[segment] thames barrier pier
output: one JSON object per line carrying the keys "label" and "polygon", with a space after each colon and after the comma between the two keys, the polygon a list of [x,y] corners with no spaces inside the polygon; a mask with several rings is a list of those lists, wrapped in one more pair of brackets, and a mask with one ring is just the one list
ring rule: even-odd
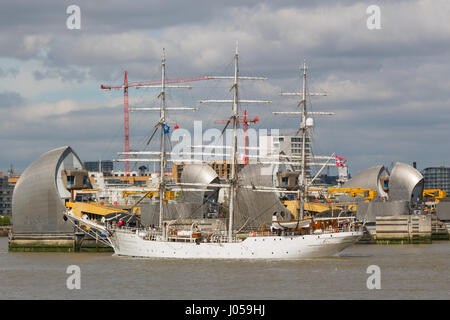
{"label": "thames barrier pier", "polygon": [[86,188],[90,187],[88,177],[78,156],[68,145],[44,153],[29,166],[20,177],[16,185],[13,195],[12,207],[13,213],[12,217],[13,227],[9,235],[9,251],[65,251],[69,252],[82,250],[97,251],[111,250],[92,239],[82,239],[74,230],[73,225],[63,219],[63,212],[66,208],[65,203],[71,200],[72,192],[69,188]]}

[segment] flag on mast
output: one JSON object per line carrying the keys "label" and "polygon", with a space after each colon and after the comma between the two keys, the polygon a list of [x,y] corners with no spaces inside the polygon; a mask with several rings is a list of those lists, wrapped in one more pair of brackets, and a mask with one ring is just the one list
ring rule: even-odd
{"label": "flag on mast", "polygon": [[335,154],[336,166],[340,167],[339,166],[344,168],[347,160]]}

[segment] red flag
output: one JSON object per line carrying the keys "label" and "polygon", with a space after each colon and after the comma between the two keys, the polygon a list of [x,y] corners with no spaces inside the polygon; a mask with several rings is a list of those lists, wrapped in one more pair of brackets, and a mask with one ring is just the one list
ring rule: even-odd
{"label": "red flag", "polygon": [[338,156],[335,154],[336,167],[337,166],[345,167],[345,164],[347,160],[343,158]]}

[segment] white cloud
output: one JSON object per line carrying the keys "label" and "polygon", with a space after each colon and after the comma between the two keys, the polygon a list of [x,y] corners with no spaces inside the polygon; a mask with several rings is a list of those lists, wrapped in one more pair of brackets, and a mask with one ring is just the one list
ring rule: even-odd
{"label": "white cloud", "polygon": [[[159,79],[162,48],[166,48],[169,77],[180,77],[204,74],[232,74],[235,40],[239,41],[241,74],[270,77],[267,82],[243,85],[243,96],[273,100],[273,104],[266,107],[251,107],[250,112],[262,118],[260,125],[294,128],[298,124],[296,120],[275,118],[270,112],[275,109],[293,109],[296,101],[278,97],[279,92],[297,90],[299,86],[299,66],[305,57],[310,68],[308,85],[311,90],[328,92],[328,97],[313,100],[315,109],[335,111],[336,117],[316,122],[325,134],[320,138],[337,144],[325,143],[329,148],[353,149],[360,168],[366,167],[362,156],[356,157],[357,152],[379,153],[378,159],[409,155],[408,148],[425,149],[434,144],[422,140],[423,135],[431,139],[434,130],[441,132],[447,131],[449,79],[450,25],[447,21],[450,10],[450,2],[443,0],[380,2],[382,30],[369,31],[366,26],[368,4],[362,2],[339,4],[331,3],[237,5],[233,3],[217,7],[213,4],[205,4],[206,8],[176,7],[186,12],[174,12],[180,19],[174,17],[154,29],[146,27],[140,11],[139,19],[131,14],[135,9],[119,10],[113,5],[109,7],[106,18],[92,19],[102,12],[95,4],[81,5],[86,24],[76,33],[64,30],[64,21],[47,20],[42,32],[23,23],[8,27],[9,32],[0,33],[0,56],[16,58],[19,72],[1,73],[0,86],[6,91],[18,92],[24,99],[23,105],[15,107],[14,112],[0,109],[2,132],[21,131],[49,139],[73,122],[86,121],[88,127],[97,132],[111,128],[97,112],[114,109],[119,117],[114,123],[120,127],[122,120],[120,113],[123,97],[119,92],[108,95],[97,89],[100,83],[121,83],[123,70],[129,70],[130,80]],[[225,85],[195,84],[204,89],[195,89],[191,96],[171,95],[171,102],[177,105],[195,104],[200,98],[222,98],[226,93]],[[174,119],[186,122],[199,118],[209,122],[226,114],[230,110],[224,109],[217,113],[204,112],[184,117],[174,114]],[[148,97],[131,90],[130,97],[136,106],[149,104]],[[331,129],[347,126],[345,136],[352,144],[336,140]],[[173,5],[159,4],[158,13],[172,12]],[[383,138],[389,152],[376,142]],[[104,125],[95,127],[95,119],[86,119],[91,115]],[[159,17],[148,16],[154,26]],[[11,68],[0,60],[1,70]],[[417,126],[431,130],[417,132]],[[68,144],[77,139],[66,136]],[[418,151],[424,161],[432,161]],[[121,15],[120,25],[113,20]],[[103,116],[111,121],[112,113]],[[211,14],[208,18],[198,17],[207,13]],[[367,147],[367,140],[376,145]],[[115,26],[108,30],[108,23]],[[432,114],[440,114],[433,120]],[[396,144],[403,146],[395,149]]]}
{"label": "white cloud", "polygon": [[23,41],[23,46],[26,54],[35,54],[40,51],[39,50],[43,49],[50,43],[52,39],[51,35],[47,34],[39,34],[35,35],[28,35],[24,36]]}

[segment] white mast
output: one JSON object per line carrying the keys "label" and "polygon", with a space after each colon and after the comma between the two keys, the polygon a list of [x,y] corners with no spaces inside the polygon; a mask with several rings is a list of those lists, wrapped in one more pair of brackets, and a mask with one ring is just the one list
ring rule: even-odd
{"label": "white mast", "polygon": [[234,90],[233,100],[203,100],[199,103],[232,103],[232,114],[223,131],[224,131],[231,122],[233,123],[233,139],[232,143],[231,166],[230,196],[229,213],[228,239],[229,243],[233,241],[233,229],[235,205],[235,195],[237,184],[237,167],[236,163],[237,149],[237,129],[239,121],[239,116],[238,111],[239,103],[271,103],[271,101],[253,100],[239,100],[239,80],[265,80],[268,78],[260,77],[243,77],[239,76],[238,57],[239,59],[238,48],[238,44],[236,43],[235,57],[234,55],[235,65],[234,76],[213,76],[214,79],[231,79],[235,80],[231,89]]}
{"label": "white mast", "polygon": [[234,90],[234,94],[232,114],[233,126],[233,137],[232,148],[231,165],[232,173],[231,171],[230,192],[229,218],[229,242],[233,241],[232,240],[233,233],[234,207],[235,196],[236,178],[236,165],[237,143],[237,136],[238,114],[238,75],[239,71],[238,66],[238,46],[236,43],[236,50],[234,60],[235,60],[235,64],[234,85],[233,83]]}
{"label": "white mast", "polygon": [[[300,126],[299,130],[297,131],[297,135],[301,130],[302,147],[300,175],[298,180],[299,184],[299,196],[300,206],[299,219],[303,219],[304,215],[304,204],[307,200],[307,191],[308,185],[305,171],[307,162],[306,153],[306,139],[309,135],[308,134],[309,127],[307,126],[306,121],[308,115],[332,115],[335,113],[329,112],[307,112],[306,103],[306,69],[307,71],[306,63],[304,60],[303,67],[299,69],[303,71],[303,75],[302,92],[286,93],[281,93],[281,95],[286,96],[301,96],[302,98],[296,106],[301,106],[301,111],[297,112],[273,112],[273,114],[284,114],[301,115]],[[322,93],[308,93],[309,96],[326,96],[326,94]]]}
{"label": "white mast", "polygon": [[160,155],[160,166],[159,199],[160,197],[159,204],[159,226],[162,227],[163,215],[163,203],[165,196],[165,175],[164,171],[165,165],[165,133],[164,131],[166,126],[165,113],[166,104],[165,93],[165,80],[166,76],[165,69],[165,50],[163,47],[162,68],[162,72],[161,91],[160,95],[161,101],[160,116],[161,132]]}
{"label": "white mast", "polygon": [[[160,108],[130,108],[130,111],[160,111],[160,120],[155,126],[155,128],[150,138],[147,142],[148,145],[158,129],[161,129],[160,152],[151,152],[151,154],[160,155],[159,159],[132,159],[132,161],[136,161],[159,162],[160,166],[159,191],[159,227],[162,228],[163,220],[163,205],[165,197],[166,185],[164,169],[166,165],[165,138],[165,133],[164,131],[167,126],[165,112],[169,110],[192,110],[196,112],[197,108],[181,107],[167,107],[166,104],[165,88],[186,88],[191,89],[191,86],[175,85],[166,85],[166,64],[165,49],[163,48],[161,79],[161,85],[146,85],[140,87],[154,87],[152,88],[160,87],[161,90],[158,96],[161,100]],[[123,154],[133,155],[140,154],[140,152],[122,152],[118,154],[125,155]],[[128,161],[131,159],[118,159],[114,161]]]}
{"label": "white mast", "polygon": [[303,77],[302,108],[301,122],[302,140],[302,144],[301,175],[299,180],[300,186],[299,188],[301,197],[298,197],[301,199],[300,212],[300,219],[303,219],[304,215],[304,204],[307,200],[307,186],[305,170],[306,163],[305,148],[305,144],[307,135],[306,118],[306,69],[306,61],[304,61],[303,68]]}

